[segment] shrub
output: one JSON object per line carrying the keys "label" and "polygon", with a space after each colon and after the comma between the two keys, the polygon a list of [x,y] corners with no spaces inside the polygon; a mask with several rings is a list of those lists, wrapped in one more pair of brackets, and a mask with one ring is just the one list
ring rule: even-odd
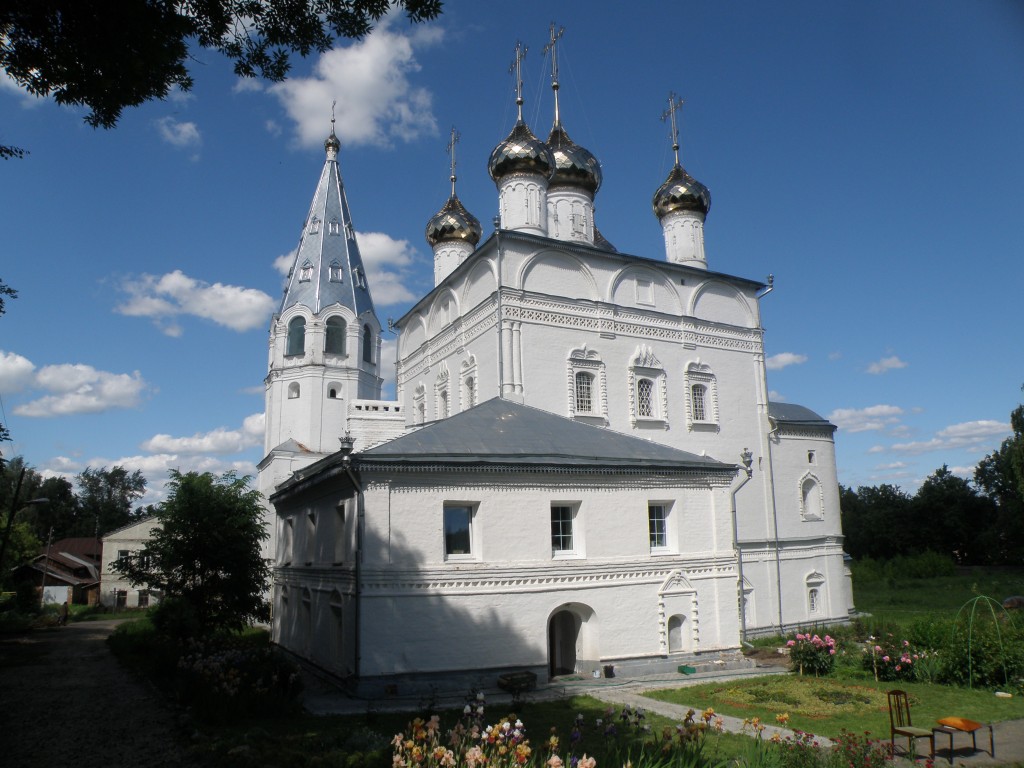
{"label": "shrub", "polygon": [[872,672],[876,681],[913,681],[917,679],[918,666],[922,659],[928,660],[935,656],[935,651],[918,650],[913,647],[909,640],[897,640],[891,633],[881,638],[869,637],[862,664],[864,669]]}
{"label": "shrub", "polygon": [[1024,633],[1011,624],[1000,619],[979,616],[970,624],[965,622],[958,624],[944,653],[940,679],[943,683],[970,687],[987,687],[1014,686],[1024,674]]}
{"label": "shrub", "polygon": [[835,662],[836,646],[835,640],[827,633],[823,639],[817,635],[796,633],[795,638],[786,642],[789,648],[791,669],[802,675],[811,674],[818,676],[830,674],[833,670]]}

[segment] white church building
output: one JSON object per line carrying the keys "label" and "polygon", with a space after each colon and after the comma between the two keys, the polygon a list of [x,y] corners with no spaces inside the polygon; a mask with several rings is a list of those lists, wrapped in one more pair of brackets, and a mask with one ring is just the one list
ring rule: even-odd
{"label": "white church building", "polygon": [[398,320],[396,401],[381,401],[381,332],[356,240],[338,162],[340,143],[333,132],[280,309],[271,323],[264,454],[258,484],[272,507],[274,641],[368,694],[529,670],[542,681],[558,675],[660,672],[705,659],[734,662],[746,637],[847,621],[854,609],[843,548],[832,424],[802,406],[769,402],[759,301],[772,284],[711,270],[703,241],[711,193],[677,162],[652,198],[666,253],[641,256],[619,252],[596,229],[593,203],[603,178],[595,156],[569,139],[559,117],[556,63],[554,125],[546,142],[536,137],[521,117],[492,153],[487,168],[497,187],[500,217],[489,237],[455,194],[454,141],[451,197],[426,226],[435,261],[435,287]]}

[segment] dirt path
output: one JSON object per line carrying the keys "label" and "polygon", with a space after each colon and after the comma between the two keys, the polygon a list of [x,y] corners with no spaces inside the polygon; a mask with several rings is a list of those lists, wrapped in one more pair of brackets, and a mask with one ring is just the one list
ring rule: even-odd
{"label": "dirt path", "polygon": [[175,715],[147,685],[122,668],[107,648],[105,640],[119,621],[73,623],[64,628],[36,631],[23,636],[0,638],[0,764],[10,768],[45,766],[84,768],[164,768],[193,768],[195,764],[181,747],[175,732]]}

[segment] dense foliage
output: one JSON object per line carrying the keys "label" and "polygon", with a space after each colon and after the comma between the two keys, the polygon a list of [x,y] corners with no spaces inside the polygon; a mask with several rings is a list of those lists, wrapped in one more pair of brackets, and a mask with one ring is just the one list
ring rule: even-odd
{"label": "dense foliage", "polygon": [[269,575],[268,565],[261,556],[261,543],[268,535],[262,517],[261,494],[248,486],[250,478],[227,473],[219,478],[209,473],[171,471],[167,498],[155,511],[157,523],[150,540],[143,549],[117,561],[114,567],[125,575],[131,583],[162,591],[164,596],[153,617],[158,629],[175,637],[204,637],[224,631],[239,630],[251,623],[269,617],[264,597]]}

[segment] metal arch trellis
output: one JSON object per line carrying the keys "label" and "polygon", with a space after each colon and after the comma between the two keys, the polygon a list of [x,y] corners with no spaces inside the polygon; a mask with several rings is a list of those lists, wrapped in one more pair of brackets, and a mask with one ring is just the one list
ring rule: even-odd
{"label": "metal arch trellis", "polygon": [[992,618],[1000,648],[1000,659],[1003,670],[1005,682],[1009,680],[1005,662],[1005,649],[1003,644],[1001,631],[995,608],[1001,609],[1012,627],[1017,628],[1009,611],[996,600],[987,596],[977,596],[964,603],[958,611],[954,619],[951,639],[955,641],[956,634],[959,624],[961,614],[970,606],[968,621],[968,688],[973,690],[973,661],[972,646],[974,618],[980,601],[985,601],[985,605],[989,608]]}

